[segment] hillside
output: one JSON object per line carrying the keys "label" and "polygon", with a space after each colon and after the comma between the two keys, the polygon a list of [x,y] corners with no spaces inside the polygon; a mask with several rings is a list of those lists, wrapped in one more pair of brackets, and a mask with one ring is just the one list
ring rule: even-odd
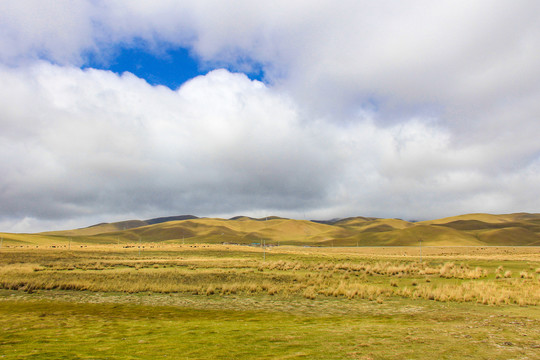
{"label": "hillside", "polygon": [[540,214],[517,213],[500,215],[486,214],[470,214],[419,222],[410,222],[398,219],[385,219],[369,217],[355,217],[322,221],[297,220],[278,217],[252,218],[245,216],[237,216],[229,219],[209,218],[200,218],[190,215],[164,217],[146,220],[131,220],[112,223],[103,223],[80,229],[29,234],[0,234],[5,244],[20,245],[27,244],[114,243],[122,244],[140,242],[199,243],[223,243],[258,244],[263,242],[270,245],[351,246],[419,246],[421,241],[424,246],[540,246]]}

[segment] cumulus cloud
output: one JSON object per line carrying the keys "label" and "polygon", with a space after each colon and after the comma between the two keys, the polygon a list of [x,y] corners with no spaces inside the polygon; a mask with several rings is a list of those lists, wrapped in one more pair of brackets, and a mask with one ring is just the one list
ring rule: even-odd
{"label": "cumulus cloud", "polygon": [[13,70],[2,68],[0,78],[13,86],[9,89],[4,88],[1,95],[2,143],[2,216],[53,218],[90,215],[114,208],[127,213],[136,209],[146,214],[158,211],[208,213],[228,212],[255,207],[292,209],[310,205],[318,206],[328,181],[332,179],[339,165],[334,162],[328,149],[336,146],[334,139],[326,139],[308,122],[302,122],[293,103],[257,81],[251,81],[244,75],[217,70],[189,81],[176,91],[160,86],[154,87],[128,73],[121,76],[105,71],[61,67],[42,63],[30,69]]}
{"label": "cumulus cloud", "polygon": [[58,63],[82,63],[85,52],[96,51],[102,55],[119,43],[128,44],[141,40],[158,53],[168,46],[187,46],[203,61],[242,68],[245,64],[256,63],[263,67],[267,81],[294,95],[295,99],[311,110],[316,110],[343,117],[360,108],[375,106],[380,114],[379,121],[400,121],[405,116],[414,116],[421,112],[438,116],[454,125],[457,132],[464,130],[470,122],[501,103],[522,103],[526,96],[540,91],[538,84],[540,53],[536,45],[540,39],[540,4],[535,1],[478,1],[470,2],[440,1],[382,2],[360,1],[318,1],[272,2],[263,4],[240,0],[230,3],[215,1],[102,1],[72,1],[49,4],[38,1],[19,1],[7,0],[0,5],[0,40],[1,58],[5,61],[19,61],[31,58],[45,58]]}
{"label": "cumulus cloud", "polygon": [[[239,0],[227,4],[217,1],[18,1],[0,1],[0,82],[10,85],[0,89],[0,204],[0,226],[18,231],[40,228],[64,218],[67,227],[79,222],[184,213],[203,215],[275,212],[287,216],[327,217],[361,215],[431,218],[465,212],[538,211],[540,145],[539,141],[540,51],[540,4],[535,1],[413,1],[405,3],[390,1],[306,1],[257,3]],[[222,66],[244,72],[255,66],[264,70],[264,83],[250,80],[244,75],[221,69],[193,79],[176,90],[151,85],[129,73],[120,74],[81,68],[90,53],[106,62],[113,58],[117,47],[141,44],[156,54],[177,46],[188,48],[208,70]]]}

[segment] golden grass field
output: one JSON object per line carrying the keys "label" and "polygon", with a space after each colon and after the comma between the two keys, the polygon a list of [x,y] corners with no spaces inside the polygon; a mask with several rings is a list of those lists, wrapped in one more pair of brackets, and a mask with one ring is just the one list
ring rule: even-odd
{"label": "golden grass field", "polygon": [[133,293],[149,291],[154,293],[221,294],[264,294],[286,296],[300,296],[311,299],[329,297],[357,298],[381,301],[392,297],[491,304],[539,305],[540,248],[423,248],[420,259],[420,248],[304,248],[285,246],[262,249],[257,247],[203,244],[191,245],[168,245],[143,244],[130,247],[114,245],[91,245],[70,249],[64,248],[4,249],[1,254],[0,288],[27,291],[41,290],[114,291]]}
{"label": "golden grass field", "polygon": [[7,359],[41,358],[120,359],[149,359],[161,354],[176,358],[198,359],[231,358],[302,359],[351,359],[422,358],[535,359],[540,355],[540,249],[535,247],[433,247],[421,248],[400,247],[386,248],[322,248],[287,246],[266,248],[233,245],[144,243],[131,245],[80,245],[70,248],[45,246],[0,248],[0,308],[1,316],[0,352]]}
{"label": "golden grass field", "polygon": [[[351,227],[363,227],[369,234],[380,233],[385,236],[400,229],[410,234],[427,233],[441,226],[425,223],[409,223],[395,219],[352,218],[333,225],[273,218],[265,221],[242,218],[236,220],[192,219],[155,224],[131,223],[134,227],[118,231],[118,224],[105,224],[85,229],[41,234],[2,234],[0,253],[0,357],[7,359],[143,359],[166,358],[201,359],[464,359],[540,359],[540,246],[425,246],[433,243],[426,239],[411,246],[347,246],[346,237],[316,242],[326,233],[341,231],[348,236]],[[529,231],[534,232],[535,215],[473,216],[437,220],[453,231],[476,232],[478,240],[483,232],[516,228],[518,220],[530,224]],[[244,234],[265,240],[266,247],[224,243],[225,229],[229,229],[231,238]],[[278,234],[290,233],[291,242],[310,246],[291,245]],[[489,220],[490,229],[474,230],[470,228],[485,227]],[[245,244],[255,243],[245,235]]]}

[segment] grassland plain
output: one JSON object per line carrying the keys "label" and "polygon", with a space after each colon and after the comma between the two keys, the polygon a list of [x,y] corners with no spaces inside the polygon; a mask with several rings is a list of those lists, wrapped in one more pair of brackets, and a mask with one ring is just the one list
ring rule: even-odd
{"label": "grassland plain", "polygon": [[33,247],[0,248],[0,356],[6,359],[152,359],[156,358],[215,359],[352,359],[423,358],[540,359],[540,249],[533,247],[424,247],[420,258],[420,248],[312,248],[283,246],[265,249],[242,246],[201,244],[179,245],[148,243],[130,245],[88,245],[69,248]]}

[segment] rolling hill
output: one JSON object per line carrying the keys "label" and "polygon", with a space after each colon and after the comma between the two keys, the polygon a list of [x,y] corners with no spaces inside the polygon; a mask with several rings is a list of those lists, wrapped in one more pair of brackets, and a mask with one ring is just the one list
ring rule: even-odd
{"label": "rolling hill", "polygon": [[6,245],[83,243],[102,244],[113,243],[124,244],[140,242],[193,243],[223,243],[256,244],[263,242],[270,245],[349,246],[416,246],[421,243],[427,246],[540,246],[540,214],[519,213],[502,215],[484,214],[469,214],[440,219],[417,222],[410,222],[398,219],[385,219],[369,217],[356,217],[318,221],[288,219],[275,216],[257,219],[245,216],[237,216],[229,219],[209,218],[201,218],[191,215],[172,216],[145,220],[131,220],[112,223],[103,223],[79,229],[29,234],[16,234],[0,233]]}

